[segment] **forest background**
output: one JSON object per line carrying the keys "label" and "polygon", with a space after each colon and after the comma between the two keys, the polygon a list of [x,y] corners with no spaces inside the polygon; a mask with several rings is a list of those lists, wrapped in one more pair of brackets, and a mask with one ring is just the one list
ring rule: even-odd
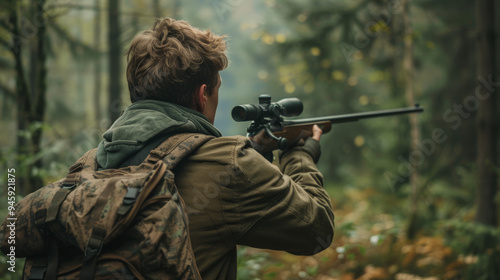
{"label": "forest background", "polygon": [[[314,256],[303,257],[281,252],[239,247],[238,279],[500,279],[500,247],[498,178],[499,168],[498,129],[499,47],[500,5],[492,0],[465,1],[393,0],[340,0],[318,1],[294,0],[185,0],[102,1],[40,0],[25,1],[0,0],[0,14],[0,215],[7,216],[9,184],[15,176],[16,200],[48,183],[65,176],[68,167],[87,150],[96,147],[103,133],[129,103],[125,75],[127,47],[135,34],[151,26],[155,18],[166,16],[186,20],[194,26],[228,36],[228,54],[232,65],[221,73],[223,82],[215,124],[225,135],[244,135],[247,123],[235,123],[229,115],[234,105],[258,102],[258,94],[271,94],[274,102],[287,97],[298,97],[305,103],[302,118],[405,107],[418,103],[425,109],[424,113],[335,125],[332,131],[322,137],[322,157],[318,165],[325,177],[325,187],[331,196],[336,219],[336,233],[330,248]],[[0,274],[1,279],[18,279],[21,274],[8,271],[7,256],[0,255]],[[22,267],[23,259],[18,259],[17,268]]]}

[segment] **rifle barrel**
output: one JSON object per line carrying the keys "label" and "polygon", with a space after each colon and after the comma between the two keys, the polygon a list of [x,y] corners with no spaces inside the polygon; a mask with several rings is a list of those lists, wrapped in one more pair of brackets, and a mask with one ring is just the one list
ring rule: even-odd
{"label": "rifle barrel", "polygon": [[420,108],[418,104],[413,107],[383,110],[367,112],[348,114],[330,116],[309,118],[294,120],[285,120],[283,124],[286,126],[291,125],[296,125],[310,123],[314,123],[328,121],[332,123],[337,123],[352,122],[357,121],[360,119],[372,118],[402,114],[417,113],[423,112],[423,108]]}

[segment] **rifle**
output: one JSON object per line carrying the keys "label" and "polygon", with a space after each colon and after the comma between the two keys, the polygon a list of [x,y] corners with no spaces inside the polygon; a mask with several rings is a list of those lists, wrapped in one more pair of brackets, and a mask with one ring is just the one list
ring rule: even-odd
{"label": "rifle", "polygon": [[312,127],[315,123],[323,130],[323,134],[330,131],[332,124],[357,121],[361,119],[413,113],[418,113],[423,112],[423,108],[420,108],[418,104],[413,107],[374,111],[369,112],[348,114],[320,117],[291,120],[286,120],[281,116],[290,117],[298,116],[302,113],[303,107],[302,102],[297,98],[286,98],[271,104],[271,95],[259,95],[259,104],[247,104],[236,106],[231,110],[232,117],[236,122],[252,121],[250,125],[247,129],[247,136],[252,137],[264,130],[268,137],[277,142],[278,147],[282,150],[286,149],[289,143],[294,143],[301,139],[312,135]]}

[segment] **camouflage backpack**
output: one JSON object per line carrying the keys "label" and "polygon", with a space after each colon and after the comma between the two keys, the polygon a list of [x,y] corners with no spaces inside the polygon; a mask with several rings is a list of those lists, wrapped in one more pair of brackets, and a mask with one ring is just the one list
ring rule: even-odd
{"label": "camouflage backpack", "polygon": [[[95,157],[96,149],[89,151],[70,168],[67,177],[40,189],[22,199],[15,207],[17,222],[15,231],[16,241],[16,257],[26,257],[23,279],[201,279],[195,261],[189,237],[188,222],[184,204],[175,185],[172,169],[185,157],[213,137],[199,134],[179,134],[170,137],[151,152],[141,165],[122,168],[97,171]],[[0,248],[6,255],[10,247],[8,243],[9,230],[6,219],[0,229]]]}

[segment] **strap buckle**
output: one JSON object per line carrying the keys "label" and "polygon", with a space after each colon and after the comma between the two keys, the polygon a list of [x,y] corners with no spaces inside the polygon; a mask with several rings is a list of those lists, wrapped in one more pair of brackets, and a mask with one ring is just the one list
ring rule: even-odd
{"label": "strap buckle", "polygon": [[128,205],[134,203],[137,198],[137,197],[141,190],[141,188],[129,188],[128,187],[127,192],[123,200],[123,204],[124,204]]}
{"label": "strap buckle", "polygon": [[70,182],[66,183],[66,182],[62,184],[61,188],[71,191],[77,186],[76,183]]}
{"label": "strap buckle", "polygon": [[43,280],[45,277],[45,273],[47,270],[47,265],[45,264],[38,264],[34,263],[31,268],[30,271],[30,275],[27,279],[32,280],[30,279],[37,280]]}
{"label": "strap buckle", "polygon": [[147,156],[147,161],[152,164],[154,164],[164,157],[165,155],[165,153],[157,150],[156,149],[152,149],[154,150],[151,150],[148,157]]}
{"label": "strap buckle", "polygon": [[69,173],[73,173],[77,171],[81,170],[84,164],[83,162],[79,162],[73,165],[69,168]]}
{"label": "strap buckle", "polygon": [[84,262],[85,262],[93,258],[98,256],[100,253],[104,243],[104,239],[106,235],[106,231],[103,229],[98,227],[94,227],[92,231],[91,237],[90,237],[84,252],[85,258],[84,257]]}

